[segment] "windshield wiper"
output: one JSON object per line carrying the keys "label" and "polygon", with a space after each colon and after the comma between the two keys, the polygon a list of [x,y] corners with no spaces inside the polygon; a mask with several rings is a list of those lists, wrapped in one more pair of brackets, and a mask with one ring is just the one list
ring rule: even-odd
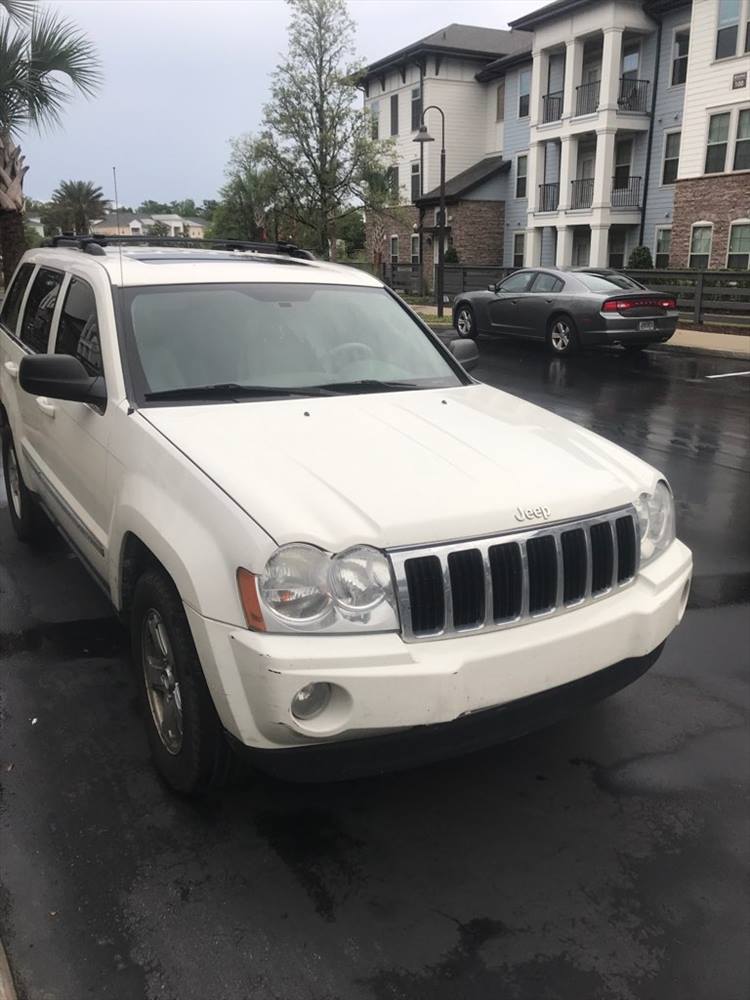
{"label": "windshield wiper", "polygon": [[427,386],[421,386],[416,383],[407,381],[386,381],[374,379],[362,379],[358,380],[330,383],[316,386],[314,388],[330,393],[367,392],[392,391],[431,388]]}
{"label": "windshield wiper", "polygon": [[298,387],[251,385],[246,385],[235,383],[220,383],[214,384],[172,388],[144,393],[144,398],[148,401],[192,399],[217,399],[228,400],[240,398],[267,398],[301,396],[325,396],[334,394],[325,386],[302,386]]}

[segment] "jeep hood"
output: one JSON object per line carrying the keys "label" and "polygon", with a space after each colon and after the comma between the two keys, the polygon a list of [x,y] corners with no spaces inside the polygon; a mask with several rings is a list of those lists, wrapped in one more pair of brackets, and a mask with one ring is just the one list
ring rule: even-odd
{"label": "jeep hood", "polygon": [[446,389],[296,399],[148,408],[138,411],[281,544],[304,540],[336,552],[357,542],[387,547],[486,535],[541,524],[545,517],[520,520],[519,509],[548,508],[550,522],[588,515],[628,503],[654,484],[658,474],[648,465],[604,439],[541,408],[484,384]]}

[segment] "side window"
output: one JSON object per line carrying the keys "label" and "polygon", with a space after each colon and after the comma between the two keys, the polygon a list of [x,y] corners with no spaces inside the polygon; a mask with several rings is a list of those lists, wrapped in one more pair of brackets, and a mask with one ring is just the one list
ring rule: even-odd
{"label": "side window", "polygon": [[517,272],[511,275],[502,282],[499,289],[502,292],[523,292],[527,291],[530,281],[534,276],[534,272]]}
{"label": "side window", "polygon": [[27,263],[22,265],[8,291],[0,311],[0,323],[15,336],[20,308],[24,293],[34,268],[33,264]]}
{"label": "side window", "polygon": [[531,291],[539,293],[548,292],[560,292],[564,286],[564,282],[559,278],[549,273],[541,272],[537,274],[532,284]]}
{"label": "side window", "polygon": [[40,268],[32,285],[23,315],[20,331],[20,340],[35,353],[45,353],[47,349],[51,324],[57,298],[63,278],[63,273],[52,269]]}
{"label": "side window", "polygon": [[95,376],[103,375],[98,321],[94,291],[86,282],[78,278],[73,278],[68,288],[60,318],[55,348],[55,354],[68,354],[80,360],[90,375]]}

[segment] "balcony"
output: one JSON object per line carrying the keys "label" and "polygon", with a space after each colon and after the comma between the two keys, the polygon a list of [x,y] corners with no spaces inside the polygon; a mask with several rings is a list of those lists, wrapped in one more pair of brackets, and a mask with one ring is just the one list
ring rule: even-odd
{"label": "balcony", "polygon": [[650,81],[622,77],[620,81],[618,104],[619,109],[623,111],[649,114],[648,98]]}
{"label": "balcony", "polygon": [[591,207],[593,200],[594,177],[589,178],[579,178],[571,181],[572,188],[571,197],[571,209],[587,209]]}
{"label": "balcony", "polygon": [[578,116],[595,113],[598,108],[599,103],[600,85],[600,79],[586,84],[576,87],[576,109],[575,114]]}
{"label": "balcony", "polygon": [[630,176],[624,179],[614,177],[611,198],[611,204],[613,208],[640,208],[641,184],[642,178],[639,176]]}
{"label": "balcony", "polygon": [[557,121],[561,119],[563,106],[563,91],[559,91],[543,95],[542,122],[547,123]]}
{"label": "balcony", "polygon": [[539,185],[539,202],[537,208],[537,212],[548,212],[557,210],[559,202],[559,183],[549,183]]}

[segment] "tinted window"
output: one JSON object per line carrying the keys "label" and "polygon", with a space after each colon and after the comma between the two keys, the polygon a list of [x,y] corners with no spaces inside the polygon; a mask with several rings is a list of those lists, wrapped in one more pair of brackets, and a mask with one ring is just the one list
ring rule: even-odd
{"label": "tinted window", "polygon": [[605,274],[585,272],[577,272],[578,279],[591,291],[609,293],[616,289],[642,289],[644,286],[623,274]]}
{"label": "tinted window", "polygon": [[0,322],[10,331],[15,334],[20,307],[27,284],[35,266],[27,263],[22,266],[11,285],[5,298],[0,313]]}
{"label": "tinted window", "polygon": [[564,286],[564,282],[559,278],[549,273],[541,272],[536,276],[531,289],[534,292],[560,292]]}
{"label": "tinted window", "polygon": [[55,353],[72,355],[80,360],[89,373],[94,376],[103,375],[98,322],[94,292],[88,284],[80,279],[73,278],[68,288],[60,318],[55,349]]}
{"label": "tinted window", "polygon": [[503,292],[521,292],[526,291],[530,282],[534,275],[534,272],[516,272],[504,280],[499,286],[499,290]]}
{"label": "tinted window", "polygon": [[20,338],[35,353],[45,353],[47,349],[52,318],[63,275],[62,273],[51,269],[41,268],[34,279],[25,308],[21,325]]}

